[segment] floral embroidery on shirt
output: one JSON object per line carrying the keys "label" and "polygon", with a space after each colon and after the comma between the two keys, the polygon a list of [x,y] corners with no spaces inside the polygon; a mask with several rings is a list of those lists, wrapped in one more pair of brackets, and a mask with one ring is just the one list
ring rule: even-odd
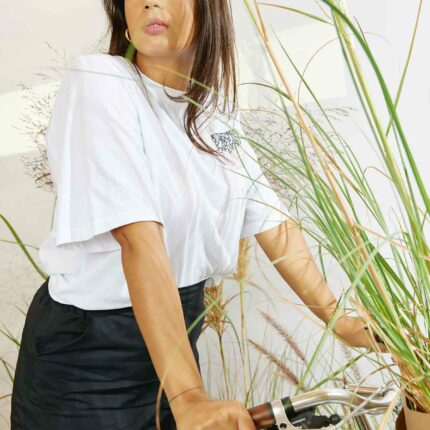
{"label": "floral embroidery on shirt", "polygon": [[229,130],[229,131],[218,133],[210,134],[217,147],[218,151],[223,151],[227,150],[231,153],[234,149],[234,145],[240,145],[240,140],[236,131],[234,130]]}

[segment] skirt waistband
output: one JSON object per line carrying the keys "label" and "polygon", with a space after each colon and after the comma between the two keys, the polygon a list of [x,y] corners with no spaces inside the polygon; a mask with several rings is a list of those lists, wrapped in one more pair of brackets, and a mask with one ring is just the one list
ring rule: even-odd
{"label": "skirt waistband", "polygon": [[[67,304],[56,301],[50,296],[49,296],[54,305],[60,308],[68,309],[72,308],[79,312],[96,316],[97,316],[126,313],[128,312],[132,312],[133,310],[132,306],[124,307],[120,308],[106,309],[92,309],[88,310],[77,307],[75,305]],[[183,287],[178,288],[181,300],[188,299],[195,292],[203,288],[208,278],[206,278],[194,284]],[[48,288],[49,276],[48,277],[41,286],[40,289],[46,289],[46,293],[49,294]]]}

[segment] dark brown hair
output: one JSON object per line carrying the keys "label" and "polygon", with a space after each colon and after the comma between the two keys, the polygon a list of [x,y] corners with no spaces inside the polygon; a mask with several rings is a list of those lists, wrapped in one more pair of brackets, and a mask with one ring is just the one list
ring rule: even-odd
{"label": "dark brown hair", "polygon": [[[198,104],[186,101],[188,105],[184,117],[184,128],[192,143],[198,148],[212,155],[224,157],[221,153],[206,144],[200,135],[196,126],[196,120],[203,112],[199,105],[204,106],[210,92],[212,96],[207,105],[212,104],[211,114],[219,104],[218,92],[223,93],[224,101],[222,113],[224,113],[228,102],[230,89],[232,89],[232,106],[234,112],[237,107],[235,37],[230,0],[195,0],[195,29],[193,41],[198,41],[195,58],[190,77],[200,82],[197,84],[189,80],[187,91],[183,94]],[[129,41],[125,37],[125,32],[127,25],[124,8],[124,0],[103,0],[103,5],[109,20],[110,44],[108,54],[124,56],[129,45]],[[195,139],[192,130],[195,134],[202,144]],[[207,85],[208,89],[199,84]],[[173,95],[171,99],[178,100]],[[221,84],[224,88],[220,91]],[[133,66],[137,67],[133,60]]]}

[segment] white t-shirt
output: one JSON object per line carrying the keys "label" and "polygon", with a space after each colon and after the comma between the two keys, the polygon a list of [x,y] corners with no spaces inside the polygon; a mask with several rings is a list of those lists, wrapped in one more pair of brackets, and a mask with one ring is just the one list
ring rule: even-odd
{"label": "white t-shirt", "polygon": [[[63,76],[54,102],[46,136],[48,163],[57,196],[53,227],[40,246],[39,255],[43,269],[49,276],[49,293],[54,300],[89,310],[123,308],[131,305],[128,289],[121,262],[121,248],[109,230],[122,225],[143,220],[154,220],[163,224],[165,244],[178,289],[209,278],[212,283],[236,270],[239,239],[274,227],[288,218],[288,212],[263,175],[254,150],[246,140],[240,138],[239,116],[221,114],[217,110],[211,115],[204,114],[199,118],[201,135],[212,148],[221,148],[228,157],[227,164],[196,148],[187,137],[182,122],[187,104],[170,100],[164,92],[174,95],[186,93],[156,82],[134,68],[125,58],[104,53],[93,53],[76,56]],[[139,82],[139,73],[148,92],[146,97]]]}

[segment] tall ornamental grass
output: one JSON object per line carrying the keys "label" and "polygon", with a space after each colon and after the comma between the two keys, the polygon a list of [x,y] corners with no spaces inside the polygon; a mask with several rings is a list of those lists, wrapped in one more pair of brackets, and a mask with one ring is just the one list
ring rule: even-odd
{"label": "tall ornamental grass", "polygon": [[[430,345],[429,341],[430,319],[430,256],[428,239],[430,203],[427,185],[423,180],[397,109],[413,50],[422,6],[420,1],[409,51],[399,85],[394,94],[389,88],[376,58],[359,25],[351,20],[340,1],[322,0],[324,17],[273,3],[266,3],[244,0],[270,59],[283,84],[283,88],[263,84],[277,93],[280,101],[279,109],[293,134],[297,156],[286,157],[255,141],[250,142],[261,156],[273,161],[282,172],[277,178],[286,190],[295,193],[293,206],[306,215],[301,222],[303,228],[318,244],[325,253],[334,258],[350,282],[350,288],[340,297],[338,308],[328,326],[333,326],[348,299],[375,334],[382,339],[399,369],[386,361],[382,354],[377,354],[375,359],[381,367],[388,370],[417,409],[430,413]],[[383,208],[377,196],[377,183],[368,180],[366,169],[358,159],[358,154],[342,137],[305,78],[288,54],[281,42],[283,52],[295,69],[320,111],[318,117],[296,98],[273,50],[260,11],[262,6],[279,8],[281,13],[299,13],[320,24],[333,26],[340,50],[367,127],[369,142],[378,155],[381,165],[376,170],[389,182],[395,201],[395,217]],[[310,161],[310,154],[316,155],[318,163],[317,169]],[[309,370],[315,360],[315,356],[310,359]],[[370,91],[370,79],[374,85]]]}

